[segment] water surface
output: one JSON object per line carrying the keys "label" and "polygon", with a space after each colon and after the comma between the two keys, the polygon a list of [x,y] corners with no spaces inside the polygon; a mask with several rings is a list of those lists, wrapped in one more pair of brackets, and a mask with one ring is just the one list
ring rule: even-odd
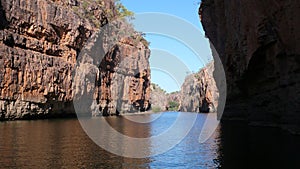
{"label": "water surface", "polygon": [[[205,114],[198,114],[195,125],[185,139],[168,152],[153,157],[138,159],[121,157],[108,152],[98,146],[86,135],[77,119],[67,119],[1,122],[0,125],[0,168],[295,168],[300,167],[300,137],[292,135],[275,128],[249,127],[241,124],[233,123],[223,123],[206,143],[202,144],[198,142],[200,131],[206,116]],[[178,116],[178,112],[168,112],[161,115],[159,114],[135,115],[145,122],[152,121],[152,122],[139,124],[132,122],[125,117],[110,117],[101,120],[106,120],[118,131],[132,137],[144,138],[159,134],[171,126]],[[152,151],[164,144],[155,143],[150,145],[146,148]],[[185,116],[191,116],[191,113],[184,113]],[[112,139],[109,135],[106,139]],[[165,138],[166,141],[173,138]]]}

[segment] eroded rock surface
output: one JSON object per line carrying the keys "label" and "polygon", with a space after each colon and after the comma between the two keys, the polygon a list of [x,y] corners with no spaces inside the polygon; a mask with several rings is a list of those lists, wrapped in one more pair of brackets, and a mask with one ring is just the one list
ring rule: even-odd
{"label": "eroded rock surface", "polygon": [[108,52],[100,64],[99,71],[96,82],[98,83],[97,89],[96,100],[100,106],[99,107],[100,111],[104,115],[110,115],[123,113],[145,111],[150,108],[150,66],[148,60],[150,56],[150,50],[144,46],[141,42],[136,46],[129,42],[135,41],[132,39],[117,44]]}
{"label": "eroded rock surface", "polygon": [[287,1],[271,0],[266,0],[262,1],[258,0],[203,0],[199,12],[200,16],[206,35],[215,47],[220,56],[225,69],[228,89],[228,94],[226,108],[223,117],[231,119],[239,118],[266,125],[270,124],[299,126],[300,116],[300,103],[299,99],[300,95],[300,49],[299,45],[300,41],[299,23],[300,13],[300,1],[296,0]]}
{"label": "eroded rock surface", "polygon": [[179,110],[181,111],[188,112],[203,112],[201,113],[215,112],[218,106],[218,102],[219,94],[218,90],[216,86],[215,80],[213,76],[214,66],[214,62],[212,62],[203,68],[198,72],[187,76],[181,88],[180,94],[181,96],[180,102],[180,106]]}
{"label": "eroded rock surface", "polygon": [[[74,114],[73,102],[74,92],[72,89],[73,83],[72,74],[79,54],[85,45],[87,41],[99,27],[105,25],[109,21],[108,17],[113,18],[116,14],[113,1],[107,0],[100,1],[64,0],[60,1],[54,0],[33,0],[29,1],[21,0],[1,0],[0,3],[0,108],[0,119],[46,118],[56,116],[61,116],[65,117],[69,114]],[[127,61],[128,65],[135,65],[142,60],[147,63],[147,58],[142,58],[150,54],[139,55],[139,52],[146,52],[138,47],[121,43],[117,45],[118,49],[122,54],[130,56],[131,60]],[[130,87],[129,101],[137,106],[147,98],[147,87],[139,86]],[[139,81],[147,79],[150,74],[145,64],[146,75],[130,79],[128,78],[122,82],[131,85],[141,84],[132,81]],[[107,78],[111,78],[112,74],[105,69],[100,71]],[[111,90],[119,86],[113,85],[109,87],[99,87],[103,90]],[[102,92],[103,96],[99,97],[99,103],[111,92]],[[104,61],[103,64],[110,64],[112,61]],[[142,111],[147,106],[140,106]],[[138,95],[132,91],[137,90]],[[94,76],[99,72],[95,71]],[[91,68],[86,68],[87,72]]]}
{"label": "eroded rock surface", "polygon": [[181,87],[180,91],[173,92],[171,93],[167,93],[157,85],[153,84],[151,87],[151,102],[152,110],[169,111],[194,112],[208,113],[217,112],[219,104],[220,99],[219,98],[219,91],[216,85],[216,82],[213,73],[215,71],[214,62],[212,61],[199,71],[199,72],[191,74],[186,77],[184,82]]}
{"label": "eroded rock surface", "polygon": [[167,93],[156,84],[154,84],[152,83],[150,88],[151,90],[151,99],[150,99],[152,111],[158,112],[165,111],[167,110],[168,102],[169,101],[168,98]]}

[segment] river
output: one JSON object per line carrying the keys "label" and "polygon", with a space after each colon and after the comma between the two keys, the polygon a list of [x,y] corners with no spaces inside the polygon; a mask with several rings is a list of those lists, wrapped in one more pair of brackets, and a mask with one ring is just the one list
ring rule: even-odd
{"label": "river", "polygon": [[[127,168],[131,169],[136,168],[205,168],[300,168],[300,137],[286,132],[276,128],[260,127],[251,127],[235,122],[227,122],[221,124],[207,142],[200,144],[199,139],[200,130],[207,115],[205,114],[197,114],[197,118],[193,127],[186,137],[178,144],[173,148],[165,153],[145,158],[128,158],[119,156],[108,152],[101,148],[90,139],[84,131],[77,119],[59,119],[28,121],[18,121],[0,122],[0,168],[110,168]],[[132,122],[125,116],[101,118],[96,120],[106,120],[116,130],[131,137],[144,138],[159,134],[171,126],[179,114],[189,117],[195,114],[189,113],[167,112],[160,114],[155,114],[133,115],[145,120],[154,119],[151,123],[136,124]],[[161,148],[162,144],[157,143],[144,147],[152,152]],[[164,138],[167,143],[172,136]],[[107,137],[108,141],[113,142],[112,138]]]}

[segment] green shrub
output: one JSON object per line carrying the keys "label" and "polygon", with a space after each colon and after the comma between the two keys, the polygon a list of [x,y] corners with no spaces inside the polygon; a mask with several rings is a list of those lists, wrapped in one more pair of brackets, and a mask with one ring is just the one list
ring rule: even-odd
{"label": "green shrub", "polygon": [[116,0],[115,3],[116,8],[117,10],[118,16],[123,17],[128,17],[132,19],[133,19],[134,14],[133,12],[128,10],[120,1],[121,0]]}
{"label": "green shrub", "polygon": [[162,111],[160,107],[154,106],[153,108],[152,106],[152,111],[156,113],[159,112],[161,112]]}
{"label": "green shrub", "polygon": [[169,101],[168,105],[169,103],[169,111],[177,111],[179,107],[179,103],[174,101]]}
{"label": "green shrub", "polygon": [[120,1],[121,0],[116,0],[115,3],[115,7],[114,9],[110,9],[104,6],[104,5],[103,1],[97,0],[96,1],[92,0],[82,0],[79,6],[73,6],[71,7],[76,14],[81,18],[83,19],[87,19],[97,27],[100,27],[100,23],[99,20],[95,17],[94,12],[89,10],[89,7],[97,6],[99,8],[103,11],[105,16],[107,17],[109,21],[114,20],[117,18],[124,18],[129,17],[127,18],[132,19],[134,18],[134,14],[133,12],[128,10]]}

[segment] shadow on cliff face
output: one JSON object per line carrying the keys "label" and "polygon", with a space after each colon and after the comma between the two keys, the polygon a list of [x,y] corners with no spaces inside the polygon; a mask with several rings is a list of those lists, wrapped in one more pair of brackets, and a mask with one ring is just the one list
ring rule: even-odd
{"label": "shadow on cliff face", "polygon": [[[299,8],[299,1],[262,1],[256,0],[252,2],[244,1],[240,3],[229,3],[223,0],[203,0],[199,12],[202,24],[206,34],[219,53],[226,72],[226,78],[228,86],[228,94],[225,112],[222,119],[240,119],[253,124],[280,126],[289,130],[299,133],[300,119],[299,112],[300,108],[299,95],[300,83],[299,79],[300,75],[299,50],[299,31],[293,31],[299,27],[299,22],[296,18],[300,17]],[[238,13],[235,9],[240,9]]]}
{"label": "shadow on cliff face", "polygon": [[[273,99],[269,97],[279,88],[274,84],[278,84],[279,78],[280,78],[276,73],[275,65],[269,60],[277,60],[272,56],[267,56],[267,50],[271,50],[275,43],[273,43],[266,46],[262,46],[255,51],[249,63],[248,68],[239,84],[242,96],[246,99],[248,104],[249,110],[253,109],[253,111],[248,118],[252,120],[256,120],[260,121],[280,123],[280,117],[276,113],[272,114],[263,113],[271,109],[275,109],[278,111],[282,111],[283,106],[279,107],[275,106],[279,104],[280,99]],[[269,89],[269,93],[265,94],[265,89]],[[260,113],[259,119],[255,114]],[[254,110],[255,106],[255,112]]]}
{"label": "shadow on cliff face", "polygon": [[5,13],[3,9],[2,3],[0,0],[0,30],[2,30],[8,26],[8,22],[6,18]]}
{"label": "shadow on cliff face", "polygon": [[[297,92],[290,92],[295,90],[298,81],[292,77],[297,76],[298,66],[297,56],[287,54],[284,48],[280,50],[276,51],[282,45],[279,43],[271,43],[257,49],[254,53],[248,65],[248,67],[238,85],[241,91],[241,96],[247,103],[248,110],[247,115],[249,120],[255,123],[261,123],[265,125],[272,124],[282,124],[297,125],[299,118],[296,114],[297,106]],[[272,54],[274,50],[276,54]]]}

